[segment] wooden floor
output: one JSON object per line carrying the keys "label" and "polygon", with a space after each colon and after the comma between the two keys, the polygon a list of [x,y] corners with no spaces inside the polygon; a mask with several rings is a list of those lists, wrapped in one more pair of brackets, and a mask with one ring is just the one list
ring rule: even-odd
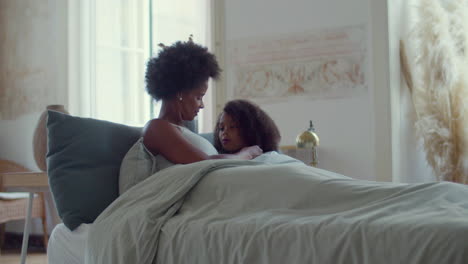
{"label": "wooden floor", "polygon": [[[2,251],[0,255],[0,263],[3,264],[19,264],[21,259],[19,253],[17,252],[6,252]],[[28,253],[28,255],[26,261],[27,264],[47,264],[47,257],[46,253]]]}

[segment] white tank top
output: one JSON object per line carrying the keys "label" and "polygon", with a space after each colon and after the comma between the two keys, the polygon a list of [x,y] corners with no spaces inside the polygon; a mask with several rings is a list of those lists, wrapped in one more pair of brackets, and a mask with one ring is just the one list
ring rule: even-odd
{"label": "white tank top", "polygon": [[[214,147],[209,141],[197,134],[193,132],[185,127],[172,124],[180,130],[185,139],[186,139],[195,147],[203,152],[208,155],[213,155],[218,154],[217,150]],[[162,154],[154,156],[156,163],[157,171],[173,166],[175,164],[167,160]]]}
{"label": "white tank top", "polygon": [[[163,155],[154,155],[143,145],[143,138],[140,138],[130,149],[125,156],[120,167],[119,182],[119,194],[121,194],[132,187],[155,173],[172,166],[175,164],[166,159]],[[191,143],[192,145],[208,155],[214,155],[219,153],[217,151],[209,141],[197,134],[184,127],[172,124],[180,130],[185,139]]]}

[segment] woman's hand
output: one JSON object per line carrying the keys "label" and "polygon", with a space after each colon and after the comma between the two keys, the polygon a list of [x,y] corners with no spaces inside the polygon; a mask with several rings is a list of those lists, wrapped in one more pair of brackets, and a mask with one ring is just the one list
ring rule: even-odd
{"label": "woman's hand", "polygon": [[221,154],[213,155],[208,158],[212,159],[235,159],[250,160],[262,154],[264,152],[263,151],[258,145],[254,145],[254,146],[245,147],[243,148],[239,151],[233,154]]}
{"label": "woman's hand", "polygon": [[263,154],[263,150],[257,145],[252,146],[242,148],[239,152],[239,155],[243,158],[247,160],[250,160],[262,154]]}

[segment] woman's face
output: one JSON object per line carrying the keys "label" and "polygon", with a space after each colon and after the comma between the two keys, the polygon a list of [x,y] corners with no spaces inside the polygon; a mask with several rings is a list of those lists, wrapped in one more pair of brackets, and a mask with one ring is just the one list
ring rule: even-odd
{"label": "woman's face", "polygon": [[[190,121],[194,119],[197,115],[200,109],[204,108],[203,98],[208,88],[208,80],[201,85],[201,86],[191,90],[182,93],[181,97],[175,99],[180,101],[182,119]],[[179,99],[182,98],[182,100]]]}
{"label": "woman's face", "polygon": [[221,144],[223,148],[226,152],[230,152],[232,153],[236,152],[245,147],[247,147],[246,143],[242,137],[240,129],[239,124],[233,120],[229,114],[223,112],[220,118],[218,125],[219,132],[218,135]]}

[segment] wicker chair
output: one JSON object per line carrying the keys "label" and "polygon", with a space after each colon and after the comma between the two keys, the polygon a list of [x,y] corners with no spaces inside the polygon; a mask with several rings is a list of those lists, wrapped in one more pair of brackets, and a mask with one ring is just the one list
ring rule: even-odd
{"label": "wicker chair", "polygon": [[[5,224],[8,221],[25,219],[28,205],[28,195],[29,194],[25,193],[24,198],[9,199],[2,199],[0,195],[0,250],[4,242]],[[44,230],[43,241],[46,248],[48,243],[48,238],[46,218],[45,202],[43,193],[39,193],[34,196],[32,211],[32,218],[41,218],[42,220],[43,232]],[[5,160],[0,160],[0,172],[29,172],[29,170],[11,161]],[[1,180],[0,183],[0,192],[4,191],[2,187]]]}

